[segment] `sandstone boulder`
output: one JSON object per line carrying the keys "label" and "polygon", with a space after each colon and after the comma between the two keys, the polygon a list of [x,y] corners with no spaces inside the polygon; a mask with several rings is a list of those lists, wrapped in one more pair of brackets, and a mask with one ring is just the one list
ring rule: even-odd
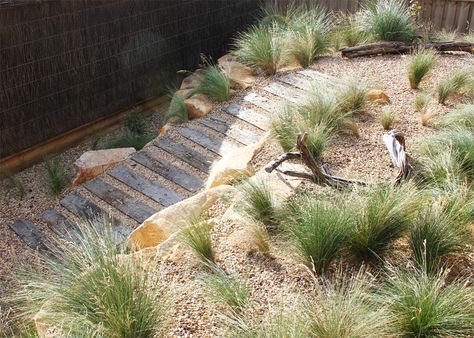
{"label": "sandstone boulder", "polygon": [[180,228],[187,225],[190,220],[198,218],[201,214],[214,204],[219,197],[226,194],[234,194],[235,188],[227,185],[223,185],[218,187],[204,191],[198,194],[169,207],[153,215],[131,233],[129,240],[129,244],[132,249],[139,250],[151,247],[155,247],[167,240],[172,235],[178,232]]}
{"label": "sandstone boulder", "polygon": [[190,98],[185,101],[187,111],[190,118],[199,118],[205,116],[212,111],[213,105],[209,99],[204,95],[200,94],[196,94]]}
{"label": "sandstone boulder", "polygon": [[240,177],[249,177],[255,174],[255,170],[252,161],[256,154],[260,152],[269,135],[267,134],[261,141],[252,145],[246,146],[235,150],[226,155],[213,166],[206,184],[206,188],[212,188],[220,185],[229,184]]}
{"label": "sandstone boulder", "polygon": [[136,151],[134,148],[117,148],[115,149],[108,149],[93,151],[88,151],[82,154],[80,158],[76,160],[75,165],[77,174],[72,183],[73,186],[79,185],[100,175],[106,171],[110,167],[115,164],[125,160]]}
{"label": "sandstone boulder", "polygon": [[390,103],[390,99],[386,93],[382,90],[378,89],[371,89],[373,90],[369,90],[367,94],[367,100],[378,104],[386,104]]}
{"label": "sandstone boulder", "polygon": [[251,68],[250,68],[235,60],[234,56],[230,54],[227,54],[218,59],[218,63],[229,78],[231,83],[231,87],[234,89],[240,88],[245,89],[251,86],[256,81],[256,77],[253,74]]}
{"label": "sandstone boulder", "polygon": [[180,90],[188,90],[196,88],[199,84],[200,78],[202,74],[203,70],[198,68],[195,72],[183,79],[182,84],[181,82]]}

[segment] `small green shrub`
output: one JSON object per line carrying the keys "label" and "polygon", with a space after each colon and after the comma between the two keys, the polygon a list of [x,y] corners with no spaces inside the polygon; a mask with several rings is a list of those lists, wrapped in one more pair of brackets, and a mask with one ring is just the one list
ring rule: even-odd
{"label": "small green shrub", "polygon": [[387,336],[390,319],[387,314],[385,308],[379,306],[373,301],[372,290],[374,287],[373,277],[368,277],[370,275],[361,271],[351,277],[348,277],[341,274],[336,274],[336,278],[332,279],[323,279],[315,284],[317,295],[317,299],[315,303],[310,305],[310,319],[311,337],[336,337],[340,338],[363,337],[370,337],[374,338],[378,337]]}
{"label": "small green shrub", "polygon": [[41,269],[26,271],[19,275],[21,285],[12,299],[17,305],[20,315],[27,320],[33,320],[33,316],[41,309],[46,315],[41,318],[49,325],[59,330],[60,336],[87,337],[154,337],[163,325],[166,319],[164,300],[159,294],[157,281],[141,268],[140,262],[125,255],[125,247],[114,244],[113,225],[104,220],[97,220],[93,222],[79,225],[81,233],[74,241],[58,240],[54,256],[44,256],[41,261]]}
{"label": "small green shrub", "polygon": [[437,87],[438,97],[438,103],[444,104],[448,98],[454,94],[458,94],[463,89],[468,88],[468,90],[472,80],[472,74],[470,70],[466,69],[462,69],[457,71],[451,76],[440,81]]}
{"label": "small green shrub", "polygon": [[283,33],[273,25],[269,26],[253,26],[243,33],[239,33],[234,43],[234,52],[241,62],[256,70],[259,70],[266,75],[273,75],[286,61],[285,42]]}
{"label": "small green shrub", "polygon": [[15,189],[20,197],[24,197],[26,193],[26,189],[22,181],[9,170],[1,168],[0,169],[0,177],[4,182],[7,188],[11,189]]}
{"label": "small green shrub", "polygon": [[436,275],[427,274],[421,270],[400,269],[393,269],[392,274],[388,276],[376,299],[380,301],[380,306],[388,306],[388,310],[392,320],[391,327],[395,336],[418,337],[467,337],[474,335],[474,305],[473,288],[461,280],[455,280],[451,283],[447,283],[447,272],[441,272]]}
{"label": "small green shrub", "polygon": [[436,65],[436,53],[431,50],[417,50],[411,57],[408,64],[407,69],[408,76],[411,88],[416,90],[422,80]]}
{"label": "small green shrub", "polygon": [[379,260],[386,252],[391,244],[405,234],[413,220],[416,208],[419,203],[415,189],[412,185],[406,184],[399,187],[395,187],[382,185],[371,188],[367,193],[355,197],[354,204],[358,210],[355,215],[355,225],[348,236],[348,246],[349,250],[356,259],[363,260]]}
{"label": "small green shrub", "polygon": [[416,27],[411,17],[409,9],[403,1],[393,0],[375,0],[377,1],[369,2],[368,6],[360,13],[361,17],[359,21],[365,31],[373,40],[380,41],[412,41],[415,37],[416,31]]}
{"label": "small green shrub", "polygon": [[59,194],[65,187],[67,183],[65,173],[63,168],[56,159],[52,160],[45,154],[44,158],[44,165],[47,172],[47,183],[50,190],[52,194]]}
{"label": "small green shrub", "polygon": [[287,224],[290,237],[295,248],[300,255],[305,265],[317,274],[323,274],[327,271],[331,264],[340,254],[345,245],[346,241],[347,233],[351,225],[351,220],[345,207],[341,205],[332,205],[310,197],[305,197],[294,203],[294,212]]}
{"label": "small green shrub", "polygon": [[198,85],[192,93],[199,93],[213,98],[220,102],[228,101],[230,97],[230,80],[226,73],[218,66],[208,64],[204,69],[203,74],[200,76]]}
{"label": "small green shrub", "polygon": [[417,94],[415,98],[414,105],[415,110],[419,112],[423,111],[430,101],[430,97],[428,93],[424,92],[421,92]]}
{"label": "small green shrub", "polygon": [[181,239],[194,253],[204,264],[209,266],[213,266],[215,262],[215,253],[212,242],[211,236],[211,232],[212,226],[209,222],[205,221],[192,221],[191,224],[182,229],[181,234]]}
{"label": "small green shrub", "polygon": [[432,272],[437,270],[443,266],[443,260],[452,253],[463,252],[467,250],[467,245],[473,243],[473,236],[467,225],[472,219],[471,216],[472,206],[457,194],[453,194],[449,199],[443,198],[436,201],[430,201],[429,205],[425,205],[423,209],[415,220],[410,230],[410,243],[413,254],[417,263],[428,272]]}
{"label": "small green shrub", "polygon": [[170,102],[167,110],[165,114],[165,121],[173,123],[183,123],[188,121],[188,115],[185,100],[187,99],[176,91],[169,92]]}
{"label": "small green shrub", "polygon": [[290,22],[288,35],[287,36],[289,49],[288,52],[289,57],[295,60],[300,65],[305,68],[309,67],[317,57],[327,52],[329,45],[329,33],[330,21],[327,12],[321,8],[314,8],[316,9],[307,10]]}
{"label": "small green shrub", "polygon": [[440,121],[440,126],[447,129],[450,128],[465,128],[474,131],[474,103],[469,105],[462,105],[457,107],[452,111],[442,117]]}
{"label": "small green shrub", "polygon": [[250,303],[250,290],[247,282],[241,281],[232,276],[230,276],[224,271],[215,267],[213,272],[202,276],[201,281],[208,292],[208,296],[213,300],[219,303],[224,303],[230,308],[233,313],[238,313],[245,309],[245,307]]}
{"label": "small green shrub", "polygon": [[278,222],[275,201],[272,193],[263,181],[258,183],[246,182],[240,187],[243,194],[242,199],[242,209],[244,213],[254,221],[263,224],[268,231],[275,231],[278,226]]}
{"label": "small green shrub", "polygon": [[397,119],[397,115],[395,112],[388,110],[384,110],[386,111],[383,111],[381,116],[380,117],[380,123],[382,126],[384,130],[388,130],[392,129],[393,124],[396,120]]}

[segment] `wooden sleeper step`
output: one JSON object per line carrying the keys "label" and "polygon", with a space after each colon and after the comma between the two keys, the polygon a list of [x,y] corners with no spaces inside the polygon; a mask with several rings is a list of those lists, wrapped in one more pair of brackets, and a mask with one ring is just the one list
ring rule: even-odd
{"label": "wooden sleeper step", "polygon": [[51,252],[52,245],[50,241],[44,233],[34,224],[30,221],[25,219],[20,219],[15,221],[11,224],[9,226],[30,248],[37,251],[42,254],[47,254]]}

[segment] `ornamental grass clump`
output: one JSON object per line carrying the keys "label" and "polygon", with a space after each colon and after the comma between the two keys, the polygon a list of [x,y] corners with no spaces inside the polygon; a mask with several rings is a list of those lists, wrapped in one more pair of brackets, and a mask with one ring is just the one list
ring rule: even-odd
{"label": "ornamental grass clump", "polygon": [[165,121],[173,123],[183,123],[188,121],[188,116],[186,102],[185,104],[186,97],[182,95],[176,91],[171,91],[169,95],[170,101],[168,108],[165,114]]}
{"label": "ornamental grass clump", "polygon": [[360,19],[359,21],[367,35],[373,40],[378,41],[404,41],[409,42],[415,39],[416,31],[416,26],[412,19],[408,6],[406,6],[405,2],[396,0],[378,0],[371,2],[360,13]]}
{"label": "ornamental grass clump", "polygon": [[55,195],[59,194],[65,187],[67,183],[66,178],[63,167],[60,164],[57,159],[51,160],[46,154],[44,157],[44,164],[47,174],[47,183],[51,193]]}
{"label": "ornamental grass clump", "polygon": [[337,31],[337,35],[341,42],[344,47],[353,47],[365,43],[367,40],[367,35],[364,31],[359,21],[360,19],[357,15],[353,15],[341,14],[339,17],[339,23]]}
{"label": "ornamental grass clump", "polygon": [[292,20],[289,25],[286,38],[288,42],[288,57],[296,62],[304,68],[309,67],[317,57],[328,52],[330,40],[329,38],[330,18],[326,10],[319,8],[313,8],[303,12]]}
{"label": "ornamental grass clump", "polygon": [[159,282],[141,267],[141,263],[125,254],[126,247],[115,244],[113,226],[105,220],[99,219],[93,221],[79,225],[80,232],[74,237],[74,241],[58,240],[53,255],[41,256],[39,269],[24,271],[19,275],[20,287],[10,301],[15,302],[20,315],[27,321],[32,321],[35,314],[41,310],[41,321],[55,330],[59,336],[87,337],[155,337],[166,323],[165,301],[159,290]]}
{"label": "ornamental grass clump", "polygon": [[383,129],[387,131],[392,129],[393,125],[397,118],[397,114],[395,112],[388,110],[384,110],[386,111],[383,111],[381,116],[380,117],[380,124],[382,125]]}
{"label": "ornamental grass clump", "polygon": [[234,52],[241,62],[255,70],[260,71],[267,76],[275,74],[280,67],[286,63],[286,51],[284,35],[280,29],[275,25],[262,25],[250,27],[247,31],[238,34],[234,42]]}
{"label": "ornamental grass clump", "polygon": [[424,207],[411,226],[409,236],[410,247],[419,266],[429,272],[435,272],[447,264],[446,259],[454,253],[464,252],[468,250],[468,245],[473,243],[473,235],[468,225],[473,218],[471,213],[473,209],[472,203],[461,195],[461,191],[451,191],[451,197],[443,196],[434,201],[430,200]]}
{"label": "ornamental grass clump", "polygon": [[391,321],[390,325],[394,336],[415,337],[470,337],[474,334],[474,288],[466,281],[459,279],[448,282],[448,271],[441,271],[436,274],[430,274],[420,269],[392,268],[391,273],[386,276],[384,283],[377,293],[377,299],[380,305],[387,308]]}
{"label": "ornamental grass clump", "polygon": [[375,287],[374,277],[361,270],[350,277],[346,276],[341,273],[337,273],[334,278],[317,280],[315,284],[317,298],[315,302],[309,304],[308,308],[310,324],[310,337],[335,337],[342,338],[361,337],[374,338],[387,336],[390,319],[384,307],[380,307],[373,299],[373,290]]}
{"label": "ornamental grass clump", "polygon": [[309,196],[305,196],[293,203],[293,214],[288,216],[287,225],[287,229],[292,243],[305,265],[316,274],[324,274],[335,260],[339,257],[342,250],[344,248],[349,230],[352,224],[352,219],[348,210],[341,202],[336,203],[324,202],[314,197]]}
{"label": "ornamental grass clump", "polygon": [[439,132],[423,141],[418,147],[418,152],[420,156],[420,166],[418,170],[419,179],[426,184],[437,185],[445,183],[463,181],[473,182],[474,176],[474,135],[471,130],[462,128],[450,128]]}
{"label": "ornamental grass clump", "polygon": [[355,224],[348,235],[348,249],[355,259],[367,261],[377,261],[382,258],[392,244],[406,233],[415,216],[419,201],[415,187],[409,184],[405,184],[399,187],[395,187],[388,185],[381,185],[370,188],[368,192],[353,196],[354,201],[354,205],[357,211],[354,216],[355,218]]}
{"label": "ornamental grass clump", "polygon": [[414,109],[418,112],[420,112],[424,110],[427,106],[430,101],[430,97],[428,93],[424,92],[421,92],[416,95],[414,103]]}
{"label": "ornamental grass clump", "polygon": [[459,94],[463,89],[469,90],[473,82],[473,74],[472,70],[466,69],[462,69],[457,71],[452,75],[440,81],[437,87],[438,97],[438,103],[444,104],[448,99],[450,97],[455,94]]}
{"label": "ornamental grass clump", "polygon": [[244,214],[254,221],[262,224],[268,232],[275,231],[278,226],[278,220],[275,199],[273,194],[264,181],[255,183],[251,182],[245,182],[241,187],[242,195],[242,203],[241,207]]}
{"label": "ornamental grass clump", "polygon": [[231,276],[221,269],[214,266],[210,273],[201,276],[200,280],[207,291],[208,297],[212,300],[218,303],[222,303],[227,305],[231,311],[233,313],[237,314],[244,310],[250,302],[250,289],[247,281],[238,279],[234,276]]}
{"label": "ornamental grass clump", "polygon": [[437,61],[435,52],[431,50],[418,50],[410,57],[407,69],[408,76],[411,88],[414,89],[418,89],[420,83],[423,79],[436,65]]}
{"label": "ornamental grass clump", "polygon": [[181,240],[188,246],[204,265],[209,266],[213,266],[215,263],[215,252],[213,246],[211,237],[211,233],[212,225],[207,221],[195,220],[181,230]]}
{"label": "ornamental grass clump", "polygon": [[197,93],[205,95],[211,97],[220,102],[228,101],[230,97],[230,80],[227,74],[219,66],[208,64],[204,69],[202,74],[199,78],[199,82],[197,86],[193,91],[193,93]]}
{"label": "ornamental grass clump", "polygon": [[439,123],[441,127],[446,129],[455,128],[464,128],[469,130],[474,131],[474,104],[470,104],[468,105],[461,105],[457,107],[452,111],[442,117]]}

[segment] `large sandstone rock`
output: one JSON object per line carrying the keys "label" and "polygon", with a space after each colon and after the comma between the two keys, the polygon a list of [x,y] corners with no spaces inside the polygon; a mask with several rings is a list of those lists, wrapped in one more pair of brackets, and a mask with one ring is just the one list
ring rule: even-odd
{"label": "large sandstone rock", "polygon": [[236,61],[234,56],[230,54],[227,54],[218,59],[218,63],[229,78],[231,83],[231,87],[234,89],[240,88],[245,89],[251,86],[256,81],[256,77],[253,74],[251,68],[248,67],[239,62]]}
{"label": "large sandstone rock", "polygon": [[182,84],[181,82],[180,90],[188,90],[196,88],[199,84],[200,78],[203,72],[203,70],[198,68],[195,72],[183,79]]}
{"label": "large sandstone rock", "polygon": [[211,170],[209,177],[206,184],[207,189],[221,185],[229,184],[241,177],[248,177],[255,174],[255,170],[251,160],[259,153],[267,140],[269,135],[267,134],[257,143],[237,149],[224,156],[222,159],[215,163]]}
{"label": "large sandstone rock", "polygon": [[129,244],[133,249],[138,250],[151,247],[155,247],[167,240],[172,235],[178,232],[180,228],[187,225],[190,220],[198,218],[205,211],[214,204],[219,197],[226,194],[234,194],[235,188],[227,185],[223,185],[218,187],[204,191],[196,195],[171,206],[153,215],[131,233],[129,240]]}
{"label": "large sandstone rock", "polygon": [[204,95],[200,94],[196,94],[190,98],[185,101],[187,111],[190,118],[199,118],[205,116],[212,111],[213,105],[209,99]]}
{"label": "large sandstone rock", "polygon": [[133,148],[116,148],[114,149],[108,149],[93,151],[88,151],[82,154],[80,158],[76,160],[75,165],[77,172],[77,174],[72,183],[73,186],[79,185],[100,175],[106,171],[109,167],[126,159],[137,150]]}
{"label": "large sandstone rock", "polygon": [[367,100],[375,103],[382,104],[386,104],[390,103],[390,99],[387,94],[383,91],[379,89],[371,89],[373,90],[369,90],[367,94]]}

